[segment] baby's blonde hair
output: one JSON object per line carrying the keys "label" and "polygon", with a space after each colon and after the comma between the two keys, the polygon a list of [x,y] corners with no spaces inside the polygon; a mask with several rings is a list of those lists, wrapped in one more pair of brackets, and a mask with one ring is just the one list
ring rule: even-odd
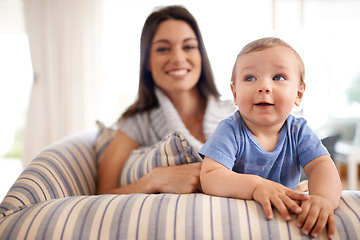
{"label": "baby's blonde hair", "polygon": [[294,53],[298,61],[300,84],[305,85],[304,78],[305,80],[305,67],[301,57],[300,56],[289,44],[282,40],[278,38],[272,37],[265,37],[267,38],[262,38],[251,42],[249,43],[245,46],[243,48],[237,56],[232,72],[231,81],[232,84],[236,83],[235,82],[235,75],[236,65],[239,58],[239,57],[243,55],[251,52],[258,51],[277,46],[284,46],[290,48]]}

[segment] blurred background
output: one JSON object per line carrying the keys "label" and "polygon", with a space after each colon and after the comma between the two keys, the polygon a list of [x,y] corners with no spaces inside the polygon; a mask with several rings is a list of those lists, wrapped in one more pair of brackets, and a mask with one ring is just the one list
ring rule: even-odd
{"label": "blurred background", "polygon": [[293,112],[305,117],[312,128],[318,132],[328,129],[341,135],[341,139],[351,141],[357,138],[356,131],[360,116],[360,1],[354,0],[159,0],[0,0],[0,167],[3,171],[0,175],[0,200],[4,196],[23,168],[41,148],[63,137],[77,132],[96,130],[95,120],[99,120],[108,125],[113,124],[128,105],[133,102],[137,91],[139,66],[139,46],[141,30],[146,17],[158,6],[177,4],[185,6],[196,18],[203,36],[218,87],[224,99],[232,99],[229,85],[231,72],[237,54],[248,41],[267,36],[274,36],[282,38],[295,48],[304,60],[306,71],[305,81],[307,85],[303,104]]}

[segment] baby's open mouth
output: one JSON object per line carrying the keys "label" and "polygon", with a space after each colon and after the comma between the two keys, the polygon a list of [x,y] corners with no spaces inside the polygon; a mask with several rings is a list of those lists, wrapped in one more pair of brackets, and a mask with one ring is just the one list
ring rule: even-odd
{"label": "baby's open mouth", "polygon": [[264,102],[259,102],[261,103],[257,103],[254,105],[261,106],[272,106],[275,104],[272,104]]}

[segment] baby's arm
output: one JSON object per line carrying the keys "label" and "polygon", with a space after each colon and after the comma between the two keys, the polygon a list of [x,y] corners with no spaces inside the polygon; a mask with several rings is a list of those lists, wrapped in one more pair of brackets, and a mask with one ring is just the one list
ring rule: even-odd
{"label": "baby's arm", "polygon": [[253,199],[260,203],[263,207],[266,215],[269,220],[273,219],[272,204],[276,207],[285,220],[289,221],[291,218],[288,209],[289,209],[298,214],[302,211],[295,200],[303,201],[308,199],[308,196],[294,191],[278,183],[268,180],[256,175],[244,174],[240,174],[232,171],[211,158],[205,157],[202,166],[200,175],[201,185],[204,193],[217,196],[226,197],[230,197],[240,199]]}
{"label": "baby's arm", "polygon": [[310,197],[308,201],[304,201],[301,206],[302,206],[303,212],[299,215],[297,223],[299,227],[302,227],[303,234],[307,234],[311,231],[312,237],[317,237],[325,226],[328,225],[328,235],[330,239],[335,234],[336,226],[334,215],[334,211],[339,205],[342,188],[339,175],[334,163],[328,155],[324,155],[317,158],[305,165],[304,169],[309,179],[308,184]]}

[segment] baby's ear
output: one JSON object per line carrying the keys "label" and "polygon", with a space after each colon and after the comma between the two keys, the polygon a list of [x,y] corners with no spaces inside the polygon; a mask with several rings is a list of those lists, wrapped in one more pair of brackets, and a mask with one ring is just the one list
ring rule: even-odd
{"label": "baby's ear", "polygon": [[296,106],[300,106],[305,90],[306,85],[303,82],[299,87],[297,94],[296,101],[295,99],[295,104]]}
{"label": "baby's ear", "polygon": [[234,83],[232,81],[230,85],[231,86],[231,90],[233,94],[234,102],[236,106],[236,87]]}

